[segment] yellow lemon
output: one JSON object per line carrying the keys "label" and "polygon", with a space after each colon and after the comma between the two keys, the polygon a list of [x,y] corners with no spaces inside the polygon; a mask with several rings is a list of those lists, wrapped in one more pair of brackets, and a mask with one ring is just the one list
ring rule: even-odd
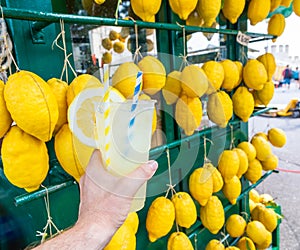
{"label": "yellow lemon", "polygon": [[260,194],[259,198],[259,202],[260,202],[266,206],[270,203],[274,203],[274,201],[273,197],[269,194],[263,193],[265,194]]}
{"label": "yellow lemon", "polygon": [[221,9],[221,0],[216,0],[212,2],[213,1],[205,0],[199,0],[197,6],[197,10],[200,16],[203,18],[204,22],[203,26],[206,27],[211,27],[216,20],[216,18],[218,15]]}
{"label": "yellow lemon", "polygon": [[131,0],[131,6],[133,10],[134,13],[144,21],[147,22],[153,22],[153,16],[156,15],[160,8],[162,0],[145,1],[135,0]]}
{"label": "yellow lemon", "polygon": [[257,190],[253,189],[251,189],[249,193],[249,198],[256,203],[259,203],[260,201],[260,196]]}
{"label": "yellow lemon", "polygon": [[272,15],[268,23],[268,29],[267,27],[268,34],[275,36],[277,37],[275,38],[273,38],[272,41],[275,42],[278,37],[281,36],[285,29],[285,26],[286,24],[284,15],[283,15],[279,13]]}
{"label": "yellow lemon", "polygon": [[244,234],[247,224],[244,218],[241,216],[237,214],[234,214],[230,215],[226,221],[226,222],[225,226],[226,230],[231,237],[236,238],[241,236]]}
{"label": "yellow lemon", "polygon": [[94,149],[85,145],[78,141],[78,140],[71,132],[69,128],[68,124],[64,124],[55,136],[54,145],[56,155],[59,162],[64,170],[73,177],[74,177],[78,183],[80,178],[84,173],[87,165],[89,161],[91,155]]}
{"label": "yellow lemon", "polygon": [[273,82],[271,81],[267,81],[269,82],[266,82],[261,90],[259,90],[255,91],[257,96],[257,97],[262,104],[266,106],[269,104],[272,99],[274,95],[275,90],[275,86]]}
{"label": "yellow lemon", "polygon": [[254,108],[254,100],[253,96],[246,87],[242,86],[240,87],[238,87],[232,97],[233,107],[233,111],[243,122],[247,122],[251,115],[252,115]]}
{"label": "yellow lemon", "polygon": [[206,163],[211,165],[211,168],[213,168],[212,172],[213,184],[213,193],[215,193],[221,190],[224,184],[223,178],[221,174],[218,169],[213,166],[212,164],[208,163]]}
{"label": "yellow lemon", "polygon": [[281,129],[277,128],[272,128],[268,130],[268,138],[271,144],[276,147],[283,147],[286,143],[286,136],[285,132]]}
{"label": "yellow lemon", "polygon": [[255,243],[258,244],[262,244],[267,239],[268,235],[269,232],[266,229],[264,225],[260,222],[256,220],[253,220],[247,224],[246,231],[247,236]]}
{"label": "yellow lemon", "polygon": [[47,82],[52,90],[56,98],[58,106],[59,115],[58,120],[55,126],[54,133],[54,134],[57,133],[63,124],[67,123],[67,110],[68,108],[66,95],[68,87],[67,83],[59,79],[55,78],[52,78],[47,81]]}
{"label": "yellow lemon", "polygon": [[239,241],[238,241],[236,246],[241,250],[256,250],[256,249],[255,245],[251,239],[245,236],[241,238],[240,237]]}
{"label": "yellow lemon", "polygon": [[211,196],[208,201],[206,205],[200,208],[200,218],[204,227],[208,229],[212,234],[217,234],[222,227],[223,227],[225,220],[224,209],[222,203],[217,196]]}
{"label": "yellow lemon", "polygon": [[12,119],[10,113],[8,112],[4,98],[4,90],[5,86],[3,81],[0,80],[0,115],[1,119],[0,130],[0,138],[2,138],[6,133],[9,129],[12,123]]}
{"label": "yellow lemon", "polygon": [[130,226],[126,225],[123,224],[115,233],[108,244],[102,249],[105,250],[114,250],[118,249],[127,250],[132,250],[136,249],[136,237]]}
{"label": "yellow lemon", "polygon": [[237,148],[239,148],[243,150],[247,155],[248,159],[249,162],[255,159],[256,157],[256,150],[254,146],[249,142],[248,141],[244,141],[240,143],[237,146]]}
{"label": "yellow lemon", "polygon": [[139,226],[139,218],[137,213],[135,212],[130,212],[124,222],[124,224],[130,226],[134,234],[136,234]]}
{"label": "yellow lemon", "polygon": [[180,95],[182,89],[181,87],[181,83],[180,78],[181,72],[177,71],[172,71],[167,75],[166,82],[165,86],[162,89],[162,94],[166,102],[166,103],[170,105],[175,103],[178,99]]}
{"label": "yellow lemon", "polygon": [[148,237],[150,241],[150,242],[154,242],[158,239],[168,234],[172,228],[175,218],[175,210],[174,205],[170,199],[163,197],[157,197],[151,204],[148,211],[146,219],[146,228],[148,233]]}
{"label": "yellow lemon", "polygon": [[137,73],[138,73],[140,69],[132,62],[125,62],[119,66],[115,72],[112,77],[112,86],[114,87],[121,92],[124,97],[127,98],[133,95],[136,82]]}
{"label": "yellow lemon", "polygon": [[233,24],[235,24],[242,13],[244,9],[246,0],[237,0],[239,1],[233,0],[225,0],[222,9],[222,11],[226,19],[227,19]]}
{"label": "yellow lemon", "polygon": [[276,63],[274,55],[272,53],[268,53],[268,52],[257,57],[257,60],[261,62],[264,65],[267,72],[268,77],[268,81],[272,81],[272,78],[276,70]]}
{"label": "yellow lemon", "polygon": [[209,83],[208,92],[207,90],[206,94],[210,94],[215,92],[220,89],[221,86],[223,82],[225,73],[224,74],[224,69],[220,62],[214,61],[207,61],[202,65],[202,69],[203,69],[208,79]]}
{"label": "yellow lemon", "polygon": [[195,8],[196,8],[198,0],[169,0],[170,8],[171,6],[172,11],[178,15],[180,19],[185,20],[187,20],[188,17]]}
{"label": "yellow lemon", "polygon": [[293,3],[293,7],[292,5],[293,11],[297,16],[300,16],[300,0],[294,0]]}
{"label": "yellow lemon", "polygon": [[207,113],[210,120],[214,123],[223,128],[227,126],[228,122],[231,118],[233,114],[233,106],[232,101],[229,95],[224,91],[219,91],[210,95],[209,94],[207,105]]}
{"label": "yellow lemon", "polygon": [[265,67],[261,62],[256,59],[249,59],[243,69],[243,79],[246,85],[250,88],[256,90],[261,90],[266,82],[267,82],[268,78],[267,72]]}
{"label": "yellow lemon", "polygon": [[248,7],[247,15],[251,25],[253,25],[253,26],[267,18],[268,15],[271,7],[271,1],[269,0],[251,0]]}
{"label": "yellow lemon", "polygon": [[7,108],[10,113],[12,118],[21,129],[27,133],[43,141],[49,141],[52,137],[53,132],[58,119],[59,114],[57,102],[54,94],[48,84],[39,76],[29,71],[20,71],[13,74],[9,77],[4,90],[4,96]]}
{"label": "yellow lemon", "polygon": [[202,104],[199,98],[198,97],[192,98],[185,95],[181,95],[176,104],[175,113],[175,117],[176,121],[181,128],[183,129],[185,134],[188,135],[192,135],[196,129],[200,126],[202,118]]}
{"label": "yellow lemon", "polygon": [[101,45],[102,45],[104,49],[109,50],[111,50],[113,46],[113,45],[112,41],[108,38],[104,38],[103,40],[102,38]]}
{"label": "yellow lemon", "polygon": [[14,185],[20,188],[24,188],[27,192],[31,192],[37,190],[46,177],[49,169],[49,159],[46,144],[42,141],[30,135],[23,131],[17,126],[12,126],[5,136],[3,140],[1,151],[1,155],[3,164],[4,173],[7,179]]}
{"label": "yellow lemon", "polygon": [[233,151],[237,152],[239,159],[239,168],[237,173],[237,177],[240,178],[241,178],[243,174],[247,171],[248,167],[248,158],[246,152],[239,148],[234,148]]}
{"label": "yellow lemon", "polygon": [[228,91],[232,90],[238,84],[240,76],[238,67],[232,60],[226,59],[224,60],[222,60],[221,63],[223,67],[224,71],[224,80],[221,87]]}
{"label": "yellow lemon", "polygon": [[255,183],[261,178],[262,174],[262,166],[259,160],[255,159],[249,162],[249,164],[248,169],[244,176],[245,176],[245,178],[249,180],[253,185]]}
{"label": "yellow lemon", "polygon": [[225,183],[231,180],[237,173],[239,169],[239,157],[236,151],[230,150],[224,150],[220,155],[218,161],[218,169],[220,172],[225,182]]}
{"label": "yellow lemon", "polygon": [[183,250],[181,249],[188,250],[194,250],[194,249],[190,240],[185,233],[181,232],[175,232],[170,235],[170,236],[167,243],[167,250]]}
{"label": "yellow lemon", "polygon": [[74,78],[73,80],[68,87],[67,94],[67,103],[69,107],[75,97],[83,90],[87,88],[94,88],[101,87],[102,85],[100,81],[94,76],[87,74],[83,74]]}
{"label": "yellow lemon", "polygon": [[109,38],[111,41],[115,41],[115,40],[119,39],[119,33],[117,31],[113,30],[112,29],[109,33]]}
{"label": "yellow lemon", "polygon": [[156,58],[152,56],[146,56],[141,60],[139,61],[138,66],[141,70],[143,73],[143,90],[146,94],[153,95],[157,93],[159,91],[165,86],[166,80],[166,71],[164,65]]}
{"label": "yellow lemon", "polygon": [[269,248],[270,244],[271,246],[272,240],[272,235],[271,233],[267,231],[267,235],[265,241],[261,244],[256,244],[257,249],[265,249]]}
{"label": "yellow lemon", "polygon": [[249,207],[250,213],[253,211],[257,204],[257,202],[256,204],[253,200],[249,199]]}
{"label": "yellow lemon", "polygon": [[269,232],[273,232],[276,229],[278,222],[277,214],[275,212],[272,208],[266,208],[260,212],[258,220],[263,223],[266,228]]}
{"label": "yellow lemon", "polygon": [[241,193],[242,188],[241,183],[238,177],[236,176],[233,177],[233,178],[228,181],[224,183],[224,185],[222,189],[222,193],[223,192],[225,197],[229,200],[230,203],[234,205],[235,204],[237,199]]}
{"label": "yellow lemon", "polygon": [[274,154],[272,154],[267,160],[263,161],[261,161],[262,167],[264,171],[275,170],[277,168],[278,164],[278,157]]}
{"label": "yellow lemon", "polygon": [[[104,90],[103,86],[98,88],[89,88],[82,91],[76,97],[72,103],[69,107],[68,112],[68,119],[69,127],[73,134],[82,143],[93,148],[97,148],[95,128],[96,124],[95,112],[99,104],[99,100],[103,100],[102,99],[104,95]],[[110,91],[110,100],[113,102],[122,102],[126,100],[121,93],[117,90],[111,86]]]}
{"label": "yellow lemon", "polygon": [[256,158],[261,161],[264,161],[268,159],[272,154],[272,149],[270,143],[261,136],[253,136],[251,140],[251,144],[255,147],[256,151]]}
{"label": "yellow lemon", "polygon": [[202,26],[203,22],[203,20],[200,16],[196,10],[195,10],[191,12],[186,21],[186,25],[193,26],[200,26],[198,27]]}
{"label": "yellow lemon", "polygon": [[191,197],[187,192],[177,192],[177,193],[173,195],[172,199],[175,209],[176,222],[177,222],[179,226],[187,228],[189,228],[196,222],[197,216],[196,206],[195,206],[194,202]]}
{"label": "yellow lemon", "polygon": [[206,205],[213,192],[213,180],[211,174],[212,173],[205,168],[203,166],[202,168],[198,168],[193,171],[189,178],[189,190],[193,198],[199,202],[202,206]]}
{"label": "yellow lemon", "polygon": [[271,0],[271,5],[270,12],[272,12],[277,9],[280,5],[281,4],[281,0]]}
{"label": "yellow lemon", "polygon": [[206,246],[205,250],[225,250],[225,247],[219,240],[213,239],[211,240],[210,240]]}
{"label": "yellow lemon", "polygon": [[103,64],[110,64],[112,61],[112,54],[109,52],[105,52],[102,57],[102,60]]}
{"label": "yellow lemon", "polygon": [[199,66],[195,65],[189,65],[184,68],[180,76],[182,89],[188,97],[200,97],[205,94],[208,88],[208,82],[207,77],[204,71]]}
{"label": "yellow lemon", "polygon": [[113,48],[114,52],[118,53],[119,54],[123,52],[124,52],[125,47],[123,42],[117,42],[119,41],[113,43]]}
{"label": "yellow lemon", "polygon": [[239,78],[238,82],[234,85],[234,88],[238,86],[241,82],[243,79],[243,64],[239,61],[234,61],[234,62],[238,69],[239,74]]}

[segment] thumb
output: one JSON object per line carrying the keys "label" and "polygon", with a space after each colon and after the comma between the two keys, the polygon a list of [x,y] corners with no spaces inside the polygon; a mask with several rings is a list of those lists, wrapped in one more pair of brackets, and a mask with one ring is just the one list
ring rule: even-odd
{"label": "thumb", "polygon": [[[123,188],[122,192],[123,194],[124,195],[128,197],[133,197],[142,185],[153,176],[156,171],[158,167],[158,163],[156,161],[152,160],[141,165],[136,169],[133,171],[128,175],[123,177],[120,182],[119,187]],[[124,194],[125,190],[126,194]]]}

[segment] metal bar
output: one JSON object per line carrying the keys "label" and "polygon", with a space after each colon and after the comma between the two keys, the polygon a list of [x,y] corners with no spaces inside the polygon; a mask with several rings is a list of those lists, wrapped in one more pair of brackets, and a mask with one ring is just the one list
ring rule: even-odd
{"label": "metal bar", "polygon": [[[101,26],[102,25],[115,26],[134,27],[135,23],[141,28],[149,28],[167,30],[171,30],[182,31],[182,27],[176,24],[166,23],[145,22],[137,20],[137,21],[117,19],[111,18],[107,18],[86,16],[82,16],[67,14],[43,12],[21,9],[3,7],[3,13],[5,18],[8,18],[35,21],[34,30],[45,26],[45,22],[58,22],[63,19],[65,23],[72,23]],[[218,33],[230,35],[237,35],[239,31],[235,30],[223,29],[208,28],[193,26],[184,26],[186,32],[197,32]],[[244,33],[252,37],[263,37],[267,39],[271,39],[275,37],[271,35],[247,32]],[[43,21],[42,25],[36,21]]]}
{"label": "metal bar", "polygon": [[15,205],[18,206],[23,205],[33,200],[46,196],[47,192],[49,193],[47,194],[55,193],[53,192],[59,191],[67,187],[69,187],[73,185],[77,185],[78,184],[74,181],[68,181],[63,183],[47,187],[47,189],[45,189],[45,188],[32,193],[26,194],[21,195],[14,198]]}
{"label": "metal bar", "polygon": [[254,113],[250,116],[257,116],[265,113],[269,111],[270,110],[275,109],[272,107],[268,107],[264,108],[260,110],[253,112]]}

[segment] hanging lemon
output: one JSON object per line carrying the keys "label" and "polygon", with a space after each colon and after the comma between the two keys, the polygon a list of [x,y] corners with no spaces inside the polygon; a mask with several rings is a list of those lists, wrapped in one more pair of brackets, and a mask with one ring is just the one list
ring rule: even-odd
{"label": "hanging lemon", "polygon": [[251,239],[245,236],[241,238],[240,238],[238,242],[237,243],[237,248],[238,246],[240,250],[256,250],[256,249],[255,245]]}
{"label": "hanging lemon", "polygon": [[256,59],[249,59],[243,69],[243,79],[246,85],[251,89],[257,90],[261,90],[268,79],[268,75],[265,67],[261,62]]}
{"label": "hanging lemon", "polygon": [[220,155],[218,161],[218,169],[220,172],[225,182],[225,183],[231,180],[237,173],[239,169],[239,157],[236,151],[230,150],[224,150]]}
{"label": "hanging lemon", "polygon": [[43,142],[21,130],[18,126],[12,126],[4,138],[1,150],[1,154],[3,163],[3,167],[4,173],[8,180],[14,185],[20,188],[24,188],[27,192],[31,192],[37,190],[46,177],[48,172],[49,166],[49,160],[47,148],[44,142]]}
{"label": "hanging lemon", "polygon": [[175,232],[171,234],[168,240],[167,246],[167,250],[182,250],[180,249],[189,250],[194,250],[194,249],[190,240],[187,236],[187,235],[182,232]]}
{"label": "hanging lemon", "polygon": [[223,3],[222,11],[226,19],[227,19],[233,24],[235,24],[242,13],[244,9],[246,1],[244,0],[224,0],[224,5]]}
{"label": "hanging lemon", "polygon": [[239,143],[237,147],[238,148],[242,149],[247,155],[248,159],[249,162],[255,159],[256,157],[256,150],[254,146],[249,142],[248,141],[244,141],[240,143]]}
{"label": "hanging lemon", "polygon": [[146,227],[148,234],[148,235],[150,242],[154,242],[158,239],[168,234],[172,228],[175,218],[175,209],[173,204],[172,201],[167,198],[163,197],[157,197],[151,204],[148,211],[146,219]]}
{"label": "hanging lemon", "polygon": [[135,234],[136,234],[138,229],[139,223],[139,218],[137,213],[135,212],[130,212],[127,217],[125,221],[124,220],[124,224],[130,226],[132,230],[134,233]]}
{"label": "hanging lemon", "polygon": [[253,25],[253,26],[267,18],[268,15],[271,7],[271,1],[269,0],[251,0],[248,7],[247,15],[251,25]]}
{"label": "hanging lemon", "polygon": [[232,97],[233,108],[233,112],[244,122],[247,122],[254,110],[254,100],[253,96],[246,87],[242,86],[238,87]]}
{"label": "hanging lemon", "polygon": [[4,90],[5,86],[3,81],[0,80],[0,115],[1,119],[0,130],[0,138],[2,138],[9,129],[12,123],[12,119],[10,113],[8,112],[4,98]]}
{"label": "hanging lemon", "polygon": [[268,138],[271,144],[276,147],[283,147],[286,143],[286,136],[285,132],[281,129],[277,128],[272,128],[268,130]]}
{"label": "hanging lemon", "polygon": [[229,234],[231,237],[236,238],[241,236],[244,234],[247,224],[244,218],[241,216],[237,214],[233,214],[229,216],[226,222],[226,230]]}
{"label": "hanging lemon", "polygon": [[262,174],[262,166],[259,160],[255,159],[251,161],[250,160],[249,165],[247,171],[244,176],[245,176],[245,178],[249,180],[253,185],[255,183],[261,178]]}
{"label": "hanging lemon", "polygon": [[174,205],[175,209],[176,222],[177,222],[179,226],[187,228],[189,228],[196,222],[197,216],[196,206],[195,206],[194,202],[189,194],[185,192],[179,192],[175,194],[174,194],[172,198],[172,201]]}
{"label": "hanging lemon", "polygon": [[169,0],[169,3],[172,10],[175,13],[183,20],[187,20],[188,17],[195,8],[196,8],[197,4],[198,1],[196,0]]}
{"label": "hanging lemon", "polygon": [[276,63],[274,55],[271,53],[265,53],[257,57],[257,60],[261,62],[264,65],[267,72],[268,77],[268,81],[271,81],[274,74],[276,70]]}
{"label": "hanging lemon", "polygon": [[223,66],[224,72],[224,79],[221,87],[228,91],[230,91],[238,84],[240,77],[239,69],[235,62],[231,60],[227,59],[221,61],[221,65]]}
{"label": "hanging lemon", "polygon": [[268,236],[268,234],[270,234],[271,233],[267,231],[265,227],[261,222],[255,220],[253,221],[252,221],[247,224],[246,231],[247,236],[255,243],[258,244],[263,244],[266,240]]}
{"label": "hanging lemon", "polygon": [[272,149],[270,143],[261,136],[253,136],[251,140],[251,144],[255,147],[256,151],[256,158],[261,161],[264,161],[268,159],[272,154]]}
{"label": "hanging lemon", "polygon": [[166,102],[166,103],[170,105],[175,103],[178,99],[180,95],[182,89],[181,86],[180,78],[181,72],[177,71],[173,71],[168,74],[166,79],[166,83],[162,90],[162,94]]}
{"label": "hanging lemon", "polygon": [[276,169],[278,165],[278,161],[279,161],[277,156],[274,154],[272,154],[267,160],[263,161],[261,161],[262,167],[264,171],[274,170]]}
{"label": "hanging lemon", "polygon": [[221,86],[223,82],[225,73],[224,74],[224,69],[221,63],[216,61],[208,61],[203,64],[202,68],[204,71],[208,79],[209,83],[207,94],[210,94],[215,92],[220,89]]}
{"label": "hanging lemon", "polygon": [[238,148],[234,148],[233,151],[237,152],[239,159],[239,169],[237,173],[237,177],[240,178],[241,178],[243,174],[247,171],[248,167],[248,159],[247,155],[242,149]]}
{"label": "hanging lemon", "polygon": [[222,187],[222,192],[223,192],[225,197],[229,200],[230,203],[234,205],[235,204],[237,199],[241,193],[242,187],[241,183],[238,177],[236,176],[235,176],[229,180],[230,181],[225,182],[223,188]]}
{"label": "hanging lemon", "polygon": [[205,250],[225,250],[225,247],[219,240],[213,239],[211,240],[210,240],[208,244],[206,246]]}
{"label": "hanging lemon", "polygon": [[216,0],[212,2],[213,1],[207,0],[200,0],[198,1],[197,10],[198,12],[201,17],[203,18],[204,22],[203,26],[206,27],[211,27],[215,21],[220,11],[221,7],[221,0]]}
{"label": "hanging lemon", "polygon": [[134,13],[144,21],[147,22],[151,22],[155,21],[153,20],[154,15],[156,15],[160,8],[162,0],[145,1],[135,0],[131,0],[131,6],[132,8]]}

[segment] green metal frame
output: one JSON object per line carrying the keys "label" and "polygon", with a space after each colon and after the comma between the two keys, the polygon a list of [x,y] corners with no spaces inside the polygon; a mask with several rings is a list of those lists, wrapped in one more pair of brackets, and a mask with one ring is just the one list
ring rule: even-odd
{"label": "green metal frame", "polygon": [[[157,30],[157,38],[166,43],[158,43],[159,58],[164,64],[168,73],[169,72],[180,67],[180,61],[163,55],[168,53],[177,56],[183,53],[182,27],[176,23],[183,23],[171,10],[167,1],[163,1],[155,23],[127,20],[119,20],[108,18],[81,16],[65,14],[62,6],[65,1],[53,0],[52,2],[44,1],[42,6],[37,0],[29,2],[25,1],[2,0],[3,12],[9,26],[14,46],[14,50],[18,64],[21,69],[26,69],[35,72],[45,79],[60,76],[60,71],[63,66],[63,52],[51,49],[52,42],[60,31],[58,24],[62,19],[65,24],[75,23],[98,26],[102,25],[134,27],[135,23],[139,28],[153,28]],[[171,173],[177,190],[188,191],[188,176],[196,168],[203,164],[204,144],[204,137],[213,140],[213,144],[207,143],[211,153],[210,158],[215,166],[219,155],[225,148],[229,148],[231,140],[231,132],[234,131],[235,143],[248,140],[248,124],[234,117],[226,128],[213,127],[197,132],[191,136],[183,136],[180,129],[170,114],[174,113],[173,106],[167,105],[163,100],[162,126],[166,136],[166,144],[152,149],[149,157],[158,161],[160,167],[156,174],[148,183],[148,197],[144,208],[139,212],[140,226],[137,235],[137,249],[166,249],[167,236],[160,239],[154,243],[149,243],[145,226],[146,214],[151,203],[157,196],[157,190],[165,190],[168,182],[166,149],[169,149],[172,166]],[[40,239],[35,236],[35,232],[42,229],[47,219],[43,197],[49,193],[51,205],[51,214],[60,229],[69,227],[76,221],[79,201],[79,195],[77,183],[61,169],[55,155],[52,140],[47,144],[50,155],[50,173],[44,184],[48,190],[42,188],[35,192],[28,194],[23,191],[12,186],[6,179],[0,167],[0,176],[3,180],[0,184],[0,190],[10,190],[9,197],[4,205],[17,217],[23,214],[30,214],[31,218],[27,220],[30,230],[22,230],[26,236],[24,240],[24,246]],[[247,32],[246,12],[244,12],[237,25],[227,24],[227,29],[218,29],[189,26],[183,25],[187,34],[198,32],[217,33],[227,35],[226,45],[228,58],[245,62],[246,58],[240,56],[248,53],[246,48],[236,43],[236,35],[241,31],[254,39],[254,41],[274,38],[274,36]],[[217,195],[223,202],[226,217],[235,212],[248,211],[248,193],[273,172],[269,171],[255,184],[250,186],[248,181],[243,178],[242,182],[243,190],[236,205],[231,205],[220,191]],[[204,249],[207,242],[213,238],[225,239],[229,242],[235,241],[226,235],[212,235],[201,223],[199,219],[189,230],[184,230],[189,236],[193,244],[199,250]],[[200,57],[195,57],[193,62],[202,62],[208,58]],[[252,114],[259,115],[268,109],[263,109]],[[71,41],[68,39],[68,49],[71,53]],[[71,37],[66,31],[67,38]],[[181,152],[184,156],[178,157]]]}

